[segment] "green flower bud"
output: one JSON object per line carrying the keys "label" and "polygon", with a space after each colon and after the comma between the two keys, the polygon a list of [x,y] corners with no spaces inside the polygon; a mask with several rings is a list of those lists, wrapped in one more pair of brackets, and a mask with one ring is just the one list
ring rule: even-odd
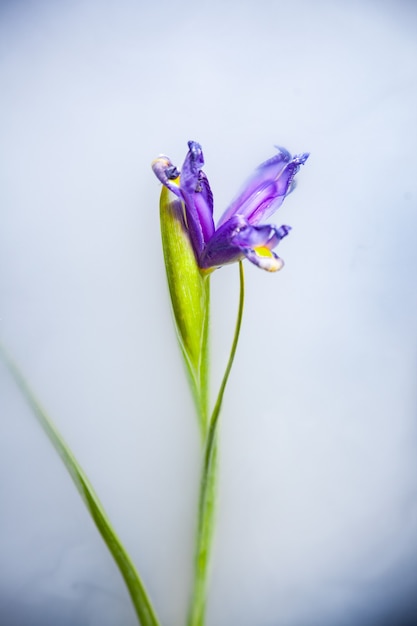
{"label": "green flower bud", "polygon": [[201,422],[202,432],[205,433],[207,423],[208,361],[209,274],[198,267],[185,222],[184,209],[181,200],[166,188],[162,187],[160,202],[160,215],[162,242],[168,284],[177,335],[188,373],[193,394]]}

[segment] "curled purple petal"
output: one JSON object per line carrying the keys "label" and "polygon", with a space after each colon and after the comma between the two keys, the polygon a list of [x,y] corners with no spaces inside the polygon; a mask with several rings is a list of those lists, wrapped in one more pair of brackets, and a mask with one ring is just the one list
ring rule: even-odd
{"label": "curled purple petal", "polygon": [[251,197],[241,206],[239,211],[246,217],[251,224],[257,224],[261,221],[271,216],[282,204],[286,196],[291,190],[291,186],[294,178],[299,169],[300,165],[308,158],[308,154],[294,157],[283,169],[278,177],[258,190],[256,194]]}
{"label": "curled purple petal", "polygon": [[286,196],[290,192],[294,177],[299,169],[300,165],[304,163],[308,157],[308,152],[291,159],[291,155],[283,148],[279,148],[280,152],[272,158],[260,165],[246,184],[243,190],[228,208],[219,221],[219,225],[225,223],[232,215],[237,214],[244,216],[250,223],[254,225],[267,218],[279,208]]}
{"label": "curled purple petal", "polygon": [[283,148],[278,148],[279,152],[271,158],[259,165],[249,179],[247,180],[239,193],[226,210],[220,219],[218,225],[219,226],[229,219],[233,215],[237,213],[242,214],[241,207],[245,202],[256,194],[263,186],[267,185],[279,175],[291,158],[290,152]]}
{"label": "curled purple petal", "polygon": [[200,170],[197,190],[194,194],[194,203],[198,214],[198,218],[201,224],[203,234],[203,238],[205,242],[210,238],[214,231],[213,212],[213,195],[206,175]]}
{"label": "curled purple petal", "polygon": [[207,242],[214,233],[213,210],[213,197],[208,180],[201,168],[204,164],[204,159],[201,147],[197,142],[188,142],[189,150],[185,159],[181,173],[180,182],[181,195],[184,201],[187,220],[191,239],[198,260]]}
{"label": "curled purple petal", "polygon": [[269,271],[276,271],[283,266],[283,262],[276,254],[271,251],[289,232],[292,228],[284,225],[278,228],[270,225],[253,226],[243,217],[235,215],[216,231],[205,248],[200,258],[200,266],[204,268],[217,267],[235,262],[245,256],[253,263]]}
{"label": "curled purple petal", "polygon": [[235,216],[215,231],[213,235],[208,242],[200,258],[200,266],[203,268],[217,267],[234,262],[242,258],[243,254],[239,246],[232,243],[233,237],[238,233],[240,229],[245,227],[248,222],[239,216]]}
{"label": "curled purple petal", "polygon": [[290,231],[291,227],[284,225],[278,228],[272,225],[252,226],[248,224],[248,225],[238,231],[232,238],[232,244],[243,248],[248,247],[252,248],[259,247],[266,247],[270,249],[274,248]]}
{"label": "curled purple petal", "polygon": [[177,182],[180,173],[167,156],[163,155],[159,155],[152,163],[152,168],[155,174],[160,181],[177,196],[181,197],[179,182]]}
{"label": "curled purple petal", "polygon": [[181,173],[181,188],[184,193],[193,193],[197,190],[199,179],[199,174],[204,164],[204,158],[201,145],[193,141],[188,142],[189,149],[184,162]]}

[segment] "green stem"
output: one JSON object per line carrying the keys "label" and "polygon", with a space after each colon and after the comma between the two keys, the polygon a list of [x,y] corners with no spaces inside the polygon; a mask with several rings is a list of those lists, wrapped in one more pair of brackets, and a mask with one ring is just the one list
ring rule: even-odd
{"label": "green stem", "polygon": [[13,378],[66,467],[90,514],[94,521],[96,526],[114,559],[127,586],[139,623],[143,626],[160,626],[142,581],[134,565],[112,526],[95,492],[86,475],[63,438],[39,402],[18,368],[6,353],[4,349],[0,344],[0,354]]}
{"label": "green stem", "polygon": [[219,391],[216,403],[211,417],[206,446],[204,472],[208,472],[213,458],[213,451],[215,443],[215,439],[217,432],[217,427],[225,390],[233,363],[238,343],[243,315],[244,301],[244,271],[242,261],[239,261],[239,267],[240,289],[239,305],[234,337],[228,362]]}
{"label": "green stem", "polygon": [[207,432],[209,420],[209,334],[210,312],[210,275],[204,276],[204,317],[202,333],[199,367],[199,411],[202,439],[204,443]]}
{"label": "green stem", "polygon": [[217,436],[219,417],[225,390],[233,363],[238,343],[242,320],[244,304],[244,273],[242,260],[239,262],[240,292],[239,305],[233,341],[229,358],[218,394],[216,402],[210,421],[205,446],[202,473],[200,484],[199,511],[196,546],[194,586],[188,621],[188,626],[204,626],[208,575],[208,571],[214,526],[214,519],[216,499],[218,468],[218,455]]}

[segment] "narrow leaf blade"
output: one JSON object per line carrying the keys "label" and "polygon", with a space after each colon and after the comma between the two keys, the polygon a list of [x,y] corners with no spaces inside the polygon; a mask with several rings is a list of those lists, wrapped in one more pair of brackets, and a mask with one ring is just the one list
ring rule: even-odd
{"label": "narrow leaf blade", "polygon": [[66,467],[96,526],[114,559],[126,584],[137,616],[141,626],[160,626],[143,583],[134,565],[112,526],[94,490],[85,473],[62,436],[39,402],[17,366],[9,357],[0,344],[0,354],[8,370],[14,379],[17,385]]}

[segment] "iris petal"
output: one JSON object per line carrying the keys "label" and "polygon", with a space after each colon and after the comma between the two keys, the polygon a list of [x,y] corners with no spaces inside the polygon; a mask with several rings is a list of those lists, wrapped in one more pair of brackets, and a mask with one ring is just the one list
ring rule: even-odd
{"label": "iris petal", "polygon": [[261,251],[257,251],[253,249],[247,249],[243,252],[246,258],[258,267],[266,271],[273,272],[279,271],[284,265],[284,261],[273,252],[269,250],[270,254],[262,254],[263,250]]}
{"label": "iris petal", "polygon": [[290,227],[285,225],[278,228],[271,225],[253,226],[244,218],[240,216],[234,216],[218,229],[217,229],[205,248],[200,258],[200,267],[205,268],[216,267],[235,262],[245,256],[253,263],[259,267],[268,271],[276,271],[282,267],[284,263],[276,254],[271,251],[290,231]]}
{"label": "iris petal", "polygon": [[152,163],[152,169],[157,177],[163,185],[172,191],[176,196],[181,197],[180,187],[177,181],[180,172],[177,169],[172,163],[169,158],[164,155],[159,155]]}
{"label": "iris petal", "polygon": [[260,165],[246,184],[243,190],[228,208],[219,221],[219,225],[224,224],[233,214],[239,214],[245,217],[252,224],[257,224],[264,219],[266,219],[279,208],[286,196],[290,191],[293,180],[301,165],[305,162],[309,155],[305,153],[292,158],[286,150],[279,148],[280,152],[273,158]]}
{"label": "iris petal", "polygon": [[197,258],[199,258],[207,242],[214,233],[213,210],[213,198],[209,183],[201,168],[204,164],[204,159],[201,147],[197,142],[188,142],[189,150],[186,156],[181,173],[180,184],[181,193],[185,204],[186,217],[191,239],[196,253]]}
{"label": "iris petal", "polygon": [[244,248],[248,247],[252,248],[261,247],[265,247],[271,249],[277,245],[281,239],[282,239],[290,232],[291,228],[288,226],[284,225],[279,228],[272,225],[252,226],[248,224],[248,225],[238,231],[232,238],[232,244]]}
{"label": "iris petal", "polygon": [[283,148],[278,148],[278,154],[260,165],[222,216],[216,230],[213,221],[213,197],[208,180],[201,168],[205,165],[201,144],[190,141],[180,177],[178,171],[168,158],[162,155],[153,162],[152,167],[159,180],[183,201],[185,224],[199,267],[204,270],[217,267],[237,261],[245,257],[259,267],[268,271],[276,271],[282,268],[284,263],[272,250],[291,230],[289,226],[260,225],[260,222],[272,214],[282,203],[285,198],[294,188],[294,178],[300,167],[307,159],[309,155],[305,153],[291,157],[290,153]]}
{"label": "iris petal", "polygon": [[200,170],[198,182],[198,189],[194,195],[194,203],[200,222],[203,234],[203,238],[205,242],[211,237],[214,231],[213,212],[213,195],[206,175]]}
{"label": "iris petal", "polygon": [[223,214],[219,221],[218,226],[224,223],[233,215],[237,213],[242,214],[241,207],[245,202],[256,194],[259,190],[268,185],[282,172],[286,165],[291,159],[290,153],[285,148],[278,148],[279,152],[271,158],[259,165],[249,179],[245,183],[241,190]]}
{"label": "iris petal", "polygon": [[242,258],[242,251],[240,247],[232,243],[233,237],[238,233],[240,229],[247,227],[247,222],[239,216],[235,216],[215,231],[213,235],[208,242],[200,258],[200,265],[202,268],[217,267],[234,262]]}

